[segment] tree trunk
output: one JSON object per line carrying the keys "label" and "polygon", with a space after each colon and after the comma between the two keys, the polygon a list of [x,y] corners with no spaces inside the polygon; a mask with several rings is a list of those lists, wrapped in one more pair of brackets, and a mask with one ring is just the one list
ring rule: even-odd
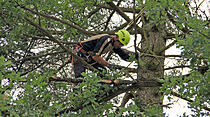
{"label": "tree trunk", "polygon": [[[153,24],[151,24],[143,27],[145,32],[143,37],[142,35],[142,43],[141,48],[143,51],[143,52],[151,54],[156,53],[166,46],[166,42],[164,38],[166,36],[165,25],[159,25],[157,26]],[[138,74],[137,79],[142,81],[143,80],[147,80],[157,78],[163,78],[164,74],[164,58],[156,57],[145,56],[141,56],[140,59],[140,66],[138,69]],[[161,87],[146,87],[144,88],[138,89],[136,95],[137,93],[138,100],[135,100],[136,103],[137,101],[137,105],[143,109],[143,110],[150,105],[157,104],[162,104],[162,100],[159,98],[163,95],[159,93],[159,88]],[[166,53],[164,52],[163,52],[158,55],[163,55]]]}

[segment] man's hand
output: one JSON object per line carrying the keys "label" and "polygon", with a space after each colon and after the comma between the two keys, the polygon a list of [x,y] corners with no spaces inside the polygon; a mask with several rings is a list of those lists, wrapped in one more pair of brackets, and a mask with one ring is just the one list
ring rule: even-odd
{"label": "man's hand", "polygon": [[109,63],[100,56],[92,56],[93,59],[100,64],[104,65],[102,66],[107,66],[108,68],[109,64]]}

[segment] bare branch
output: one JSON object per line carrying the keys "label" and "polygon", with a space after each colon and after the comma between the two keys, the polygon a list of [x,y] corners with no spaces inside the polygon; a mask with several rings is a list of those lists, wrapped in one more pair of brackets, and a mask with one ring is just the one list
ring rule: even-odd
{"label": "bare branch", "polygon": [[[194,101],[188,98],[184,97],[181,95],[175,92],[172,92],[172,96],[173,95],[180,98],[189,102],[194,102]],[[210,108],[205,105],[203,105],[199,107],[203,107],[204,110],[210,111]]]}
{"label": "bare branch", "polygon": [[95,9],[88,14],[87,17],[89,18],[94,14],[100,10],[102,8],[97,8]]}
{"label": "bare branch", "polygon": [[[102,4],[97,5],[101,8],[113,10],[116,10],[114,8],[109,6],[110,5]],[[118,7],[124,12],[133,13],[133,9],[132,8],[128,8]],[[140,9],[136,9],[136,12],[140,12]]]}
{"label": "bare branch", "polygon": [[50,40],[56,43],[65,51],[69,54],[73,56],[75,58],[80,61],[86,66],[92,70],[95,71],[99,72],[100,71],[96,69],[85,61],[70,50],[67,48],[61,43],[56,39],[48,32],[44,29],[38,25],[34,23],[29,19],[25,17],[26,20],[32,25],[37,28],[47,36],[50,38],[48,39],[52,39]]}
{"label": "bare branch", "polygon": [[[115,12],[116,11],[112,11],[112,12],[108,18],[105,26],[104,31],[106,30],[111,19]],[[117,4],[117,6],[119,6],[122,0],[119,0]]]}
{"label": "bare branch", "polygon": [[177,40],[175,40],[167,46],[163,48],[158,52],[159,54],[163,52],[171,47],[176,44]]}
{"label": "bare branch", "polygon": [[[30,37],[35,40],[40,40],[38,39],[43,40],[50,40],[50,39],[46,37],[42,37],[34,35],[28,35],[26,36]],[[71,42],[59,40],[57,40],[61,42],[59,43],[68,44],[66,45],[70,45],[73,44],[71,45],[76,44],[79,42]]]}
{"label": "bare branch", "polygon": [[14,61],[14,63],[17,63],[21,61],[25,61],[38,58],[45,57],[45,56],[57,54],[64,53],[66,51],[61,51],[59,52],[47,53],[48,54],[34,56],[27,56],[21,59]]}
{"label": "bare branch", "polygon": [[[124,88],[120,88],[116,91],[115,91],[110,94],[109,94],[105,97],[101,99],[99,99],[95,102],[101,103],[106,102],[119,95],[125,92],[133,90],[139,86],[136,85],[132,85]],[[61,114],[70,112],[71,111],[78,111],[80,109],[84,108],[84,105],[82,104],[81,104],[75,108],[71,107],[72,108],[66,108],[60,111],[59,113],[55,114],[55,116],[61,115]],[[86,107],[87,106],[91,104],[91,102],[89,102],[89,103],[85,105]]]}
{"label": "bare branch", "polygon": [[134,98],[133,94],[129,93],[126,93],[123,98],[121,103],[120,107],[125,107],[126,103],[131,99]]}
{"label": "bare branch", "polygon": [[180,65],[182,66],[177,66],[165,68],[164,70],[169,70],[179,68],[191,67],[188,65]]}
{"label": "bare branch", "polygon": [[[98,84],[99,83],[106,84],[114,84],[118,85],[125,84],[133,84],[138,83],[136,81],[126,80],[117,79],[115,80],[99,80]],[[49,78],[48,77],[48,81],[60,81],[65,82],[76,83],[80,83],[84,81],[83,79],[79,78],[75,79],[69,78],[64,78],[53,76]]]}
{"label": "bare branch", "polygon": [[163,57],[184,57],[181,55],[166,55]]}
{"label": "bare branch", "polygon": [[132,21],[131,20],[121,9],[112,2],[108,2],[109,5],[115,9],[113,10],[115,10],[128,22]]}
{"label": "bare branch", "polygon": [[[125,87],[121,87],[117,89],[117,90],[110,93],[108,95],[101,99],[97,99],[99,100],[96,102],[101,103],[106,102],[123,93],[130,91],[135,90],[141,87],[154,87],[161,86],[162,83],[160,83],[154,80],[155,81],[149,80],[151,81],[146,80],[148,81],[139,81],[138,83],[134,82],[132,85]],[[79,107],[73,108],[69,108],[63,109],[63,110],[58,113],[61,114],[72,111],[79,111],[77,110],[81,109],[85,107],[81,104],[82,105],[77,106]],[[91,104],[91,102],[88,104],[86,105],[89,105]]]}
{"label": "bare branch", "polygon": [[19,75],[22,76],[23,76],[29,73],[30,72],[31,72],[39,68],[46,63],[44,62],[34,68],[25,72]]}

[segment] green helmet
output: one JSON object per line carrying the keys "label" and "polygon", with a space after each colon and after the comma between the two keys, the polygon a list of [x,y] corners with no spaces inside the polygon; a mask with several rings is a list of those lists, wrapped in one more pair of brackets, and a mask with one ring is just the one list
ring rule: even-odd
{"label": "green helmet", "polygon": [[130,39],[130,33],[126,30],[122,29],[115,33],[117,36],[118,34],[119,40],[123,45],[127,45],[129,43]]}

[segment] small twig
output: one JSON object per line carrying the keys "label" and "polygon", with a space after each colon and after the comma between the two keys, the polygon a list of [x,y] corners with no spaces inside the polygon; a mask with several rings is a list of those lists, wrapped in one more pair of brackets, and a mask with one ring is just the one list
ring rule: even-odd
{"label": "small twig", "polygon": [[[175,92],[170,93],[175,96],[180,98],[189,102],[194,102],[194,101],[188,98],[184,97],[181,95]],[[200,106],[205,110],[210,111],[210,108],[205,105]]]}
{"label": "small twig", "polygon": [[26,6],[19,6],[25,10],[29,11],[34,14],[39,15],[46,18],[56,20],[54,21],[59,21],[61,23],[65,24],[78,30],[85,34],[90,35],[95,35],[95,33],[87,31],[76,25],[71,24],[66,21],[60,19],[53,16],[48,16],[50,15],[43,14],[39,12],[37,12],[25,7]]}
{"label": "small twig", "polygon": [[167,57],[165,58],[170,57],[184,57],[181,55],[164,55],[164,57]]}
{"label": "small twig", "polygon": [[[29,37],[30,37],[34,40],[39,40],[37,39],[44,40],[51,40],[49,38],[37,36],[35,35],[25,35]],[[79,43],[77,42],[72,42],[57,40],[64,44],[71,45]]]}
{"label": "small twig", "polygon": [[25,61],[38,58],[44,57],[50,55],[59,54],[60,53],[64,53],[66,51],[62,51],[58,52],[48,53],[47,54],[34,56],[27,56],[24,58],[14,61],[14,63],[17,63],[21,61]]}
{"label": "small twig", "polygon": [[89,18],[94,14],[100,10],[102,8],[98,7],[97,8],[90,12],[87,16]]}
{"label": "small twig", "polygon": [[36,67],[32,69],[21,74],[19,75],[22,76],[23,76],[29,73],[30,72],[31,72],[39,68],[46,63],[44,62],[42,63]]}
{"label": "small twig", "polygon": [[163,69],[165,70],[169,70],[179,68],[191,67],[188,65],[181,65],[179,66],[170,67]]}

